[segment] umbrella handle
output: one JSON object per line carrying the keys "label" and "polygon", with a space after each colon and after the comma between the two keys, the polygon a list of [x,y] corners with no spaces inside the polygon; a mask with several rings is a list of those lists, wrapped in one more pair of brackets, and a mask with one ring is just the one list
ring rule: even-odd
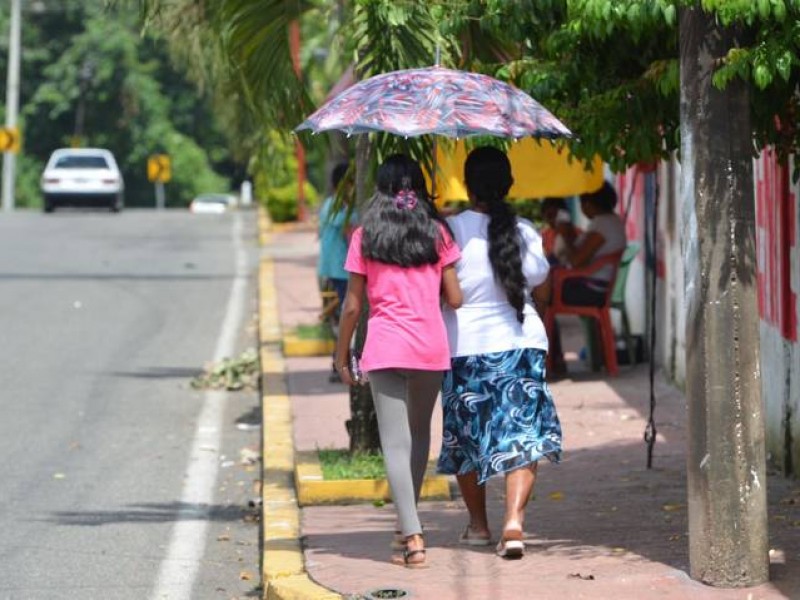
{"label": "umbrella handle", "polygon": [[433,158],[432,162],[431,183],[432,188],[431,191],[431,198],[435,201],[437,194],[436,195],[437,182],[438,156],[438,140],[434,135],[433,144]]}

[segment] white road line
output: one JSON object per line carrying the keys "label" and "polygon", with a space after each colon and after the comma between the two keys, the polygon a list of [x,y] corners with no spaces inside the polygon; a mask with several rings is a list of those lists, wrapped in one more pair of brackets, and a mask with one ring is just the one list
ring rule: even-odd
{"label": "white road line", "polygon": [[[157,581],[152,596],[152,600],[190,600],[200,563],[204,555],[208,521],[218,470],[218,452],[208,452],[209,449],[219,450],[225,397],[225,392],[209,391],[204,396],[204,401],[191,449],[180,502],[181,508],[177,513],[167,553],[161,564]],[[235,212],[232,231],[235,254],[235,278],[230,291],[224,319],[214,352],[214,362],[233,355],[238,331],[244,312],[247,277],[247,257],[242,240],[242,217]]]}

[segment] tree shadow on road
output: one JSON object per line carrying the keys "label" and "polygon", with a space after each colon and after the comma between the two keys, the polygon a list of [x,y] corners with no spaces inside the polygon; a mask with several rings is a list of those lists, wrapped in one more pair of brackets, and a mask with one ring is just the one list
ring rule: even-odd
{"label": "tree shadow on road", "polygon": [[88,526],[92,527],[124,523],[161,523],[199,520],[219,522],[251,521],[257,522],[258,510],[254,507],[238,505],[195,504],[175,501],[166,503],[143,503],[128,505],[123,509],[115,510],[96,510],[62,511],[55,512],[44,520],[63,526]]}

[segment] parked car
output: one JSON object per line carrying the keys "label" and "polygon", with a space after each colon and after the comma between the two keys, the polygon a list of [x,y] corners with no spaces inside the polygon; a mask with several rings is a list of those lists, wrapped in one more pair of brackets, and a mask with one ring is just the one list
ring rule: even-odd
{"label": "parked car", "polygon": [[205,214],[220,214],[224,213],[236,205],[236,197],[230,194],[218,193],[207,193],[199,195],[192,200],[189,206],[189,210],[194,213]]}
{"label": "parked car", "polygon": [[113,154],[108,149],[90,148],[62,148],[54,151],[50,157],[41,178],[41,188],[44,198],[44,212],[51,212],[60,206],[72,205],[79,206],[100,206],[116,212],[122,209],[124,202],[124,181]]}

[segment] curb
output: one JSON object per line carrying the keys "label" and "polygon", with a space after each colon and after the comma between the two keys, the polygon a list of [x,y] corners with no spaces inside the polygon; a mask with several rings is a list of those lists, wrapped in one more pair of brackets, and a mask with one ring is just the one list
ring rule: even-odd
{"label": "curb", "polygon": [[[342,600],[342,596],[312,581],[305,570],[303,552],[300,540],[300,511],[294,486],[294,445],[292,431],[292,414],[285,376],[285,364],[281,349],[281,335],[274,276],[274,264],[270,258],[261,258],[258,275],[259,351],[261,368],[262,454],[261,575],[264,600]],[[262,208],[259,212],[259,242],[264,245],[268,240],[268,224]]]}
{"label": "curb", "polygon": [[282,343],[284,356],[293,357],[330,356],[335,350],[335,341],[327,339],[303,339],[292,335],[288,335],[283,337]]}
{"label": "curb", "polygon": [[[300,506],[327,504],[337,504],[370,501],[391,501],[390,488],[386,479],[369,479],[323,480],[322,472],[316,450],[305,452],[296,452],[294,473],[297,496]],[[424,480],[420,495],[421,500],[451,500],[449,477],[437,475],[429,468]]]}

